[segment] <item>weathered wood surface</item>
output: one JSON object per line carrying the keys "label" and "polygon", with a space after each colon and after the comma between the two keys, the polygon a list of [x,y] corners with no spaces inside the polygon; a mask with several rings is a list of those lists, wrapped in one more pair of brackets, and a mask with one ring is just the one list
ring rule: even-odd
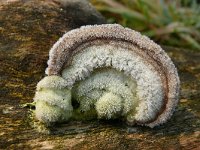
{"label": "weathered wood surface", "polygon": [[82,25],[91,24],[100,24],[105,22],[101,15],[97,12],[84,0],[20,0],[7,0],[9,1],[0,0],[0,149],[94,149],[150,149],[200,149],[200,53],[174,48],[166,48],[168,53],[172,58],[178,68],[181,80],[181,92],[180,103],[174,115],[170,121],[163,125],[153,129],[137,126],[129,127],[119,121],[111,122],[96,121],[86,122],[71,122],[67,124],[63,124],[53,129],[53,134],[49,135],[39,133],[31,124],[33,123],[28,116],[28,109],[22,108],[18,105],[32,101],[36,84],[44,75],[44,71],[47,66],[46,62],[48,58],[48,52],[50,48],[65,32]]}

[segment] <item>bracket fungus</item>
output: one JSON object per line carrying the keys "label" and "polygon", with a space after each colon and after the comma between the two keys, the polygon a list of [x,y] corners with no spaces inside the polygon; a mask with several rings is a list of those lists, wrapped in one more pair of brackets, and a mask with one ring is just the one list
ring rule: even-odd
{"label": "bracket fungus", "polygon": [[79,115],[79,118],[86,119],[91,116],[100,119],[110,119],[119,118],[131,125],[137,124],[152,127],[165,123],[170,118],[176,107],[178,102],[179,88],[179,78],[175,67],[171,60],[161,47],[148,38],[135,31],[116,24],[107,24],[103,25],[92,25],[84,26],[78,29],[71,30],[58,40],[50,50],[48,65],[46,72],[47,76],[42,79],[38,84],[34,100],[36,103],[36,109],[35,113],[38,120],[48,124],[56,122],[66,121]]}

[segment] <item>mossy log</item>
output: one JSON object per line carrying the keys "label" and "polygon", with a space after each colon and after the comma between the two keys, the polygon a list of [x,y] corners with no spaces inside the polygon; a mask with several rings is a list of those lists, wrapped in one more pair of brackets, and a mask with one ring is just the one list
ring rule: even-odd
{"label": "mossy log", "polygon": [[181,81],[181,93],[179,106],[171,119],[165,124],[154,129],[136,126],[130,127],[119,121],[99,121],[95,120],[91,121],[71,121],[70,123],[60,124],[51,129],[51,134],[47,134],[39,133],[33,126],[33,121],[29,118],[30,111],[19,106],[26,103],[32,103],[37,82],[43,78],[45,69],[47,67],[48,53],[51,47],[65,32],[83,25],[92,24],[100,24],[105,23],[105,19],[86,1],[82,0],[31,0],[27,1],[21,0],[8,0],[6,1],[0,1],[0,119],[0,149],[94,149],[186,149],[198,149],[200,146],[200,59],[200,53],[176,48],[163,47],[167,52],[174,62],[178,69]]}

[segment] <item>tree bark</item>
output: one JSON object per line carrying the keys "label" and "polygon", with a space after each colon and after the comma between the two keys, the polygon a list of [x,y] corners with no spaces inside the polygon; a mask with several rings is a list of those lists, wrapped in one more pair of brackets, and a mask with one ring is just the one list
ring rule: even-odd
{"label": "tree bark", "polygon": [[181,92],[180,103],[174,115],[166,124],[152,129],[138,126],[130,127],[119,121],[74,121],[64,124],[58,125],[50,130],[52,134],[41,134],[34,126],[35,122],[31,119],[29,110],[19,106],[25,103],[32,102],[37,82],[45,76],[44,71],[47,66],[48,54],[49,50],[52,46],[65,32],[83,25],[92,24],[100,24],[105,23],[105,19],[85,0],[9,0],[0,0],[0,119],[0,149],[94,149],[160,149],[198,149],[200,146],[200,59],[200,53],[182,49],[165,47],[164,48],[173,60],[178,68],[181,81]]}

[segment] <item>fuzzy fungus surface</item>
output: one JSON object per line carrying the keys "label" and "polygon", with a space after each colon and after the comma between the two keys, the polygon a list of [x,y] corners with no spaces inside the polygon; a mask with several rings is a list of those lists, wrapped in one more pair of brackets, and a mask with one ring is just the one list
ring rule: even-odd
{"label": "fuzzy fungus surface", "polygon": [[[171,116],[178,102],[179,88],[179,80],[176,68],[170,59],[160,46],[156,44],[148,38],[130,29],[114,24],[86,26],[71,31],[65,34],[51,49],[48,64],[46,71],[47,76],[38,83],[35,97],[36,105],[36,116],[39,120],[48,124],[55,122],[59,122],[66,121],[76,116],[78,111],[82,119],[88,115],[102,119],[110,119],[121,118],[131,125],[137,124],[152,127],[166,122]],[[75,106],[71,105],[74,103],[78,105]]]}

